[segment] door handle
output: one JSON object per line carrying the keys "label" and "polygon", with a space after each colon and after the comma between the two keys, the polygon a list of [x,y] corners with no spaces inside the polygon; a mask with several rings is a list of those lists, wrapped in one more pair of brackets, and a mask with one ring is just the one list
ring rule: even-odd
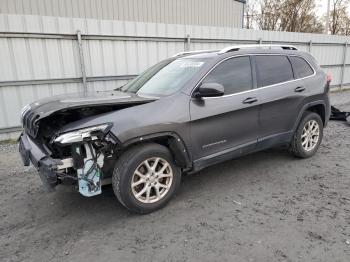
{"label": "door handle", "polygon": [[255,97],[249,97],[247,98],[241,103],[246,104],[251,104],[256,102],[259,100]]}
{"label": "door handle", "polygon": [[297,92],[301,92],[305,91],[305,87],[297,87],[297,89],[296,87],[294,91]]}

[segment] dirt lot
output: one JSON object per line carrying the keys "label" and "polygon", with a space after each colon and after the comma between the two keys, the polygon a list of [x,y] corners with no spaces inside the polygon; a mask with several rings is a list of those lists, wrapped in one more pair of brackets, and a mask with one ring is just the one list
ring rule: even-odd
{"label": "dirt lot", "polygon": [[[350,261],[350,127],[341,122],[331,122],[325,132],[323,144],[315,157],[305,160],[299,160],[291,157],[286,149],[276,149],[254,154],[218,165],[191,176],[184,177],[181,188],[176,196],[167,207],[153,214],[141,216],[130,214],[119,204],[113,194],[111,187],[106,187],[102,195],[92,198],[84,198],[70,188],[61,187],[54,193],[45,193],[34,169],[22,167],[17,151],[16,145],[0,144],[0,261],[260,261]],[[350,110],[350,92],[332,94],[332,102],[343,109]]]}

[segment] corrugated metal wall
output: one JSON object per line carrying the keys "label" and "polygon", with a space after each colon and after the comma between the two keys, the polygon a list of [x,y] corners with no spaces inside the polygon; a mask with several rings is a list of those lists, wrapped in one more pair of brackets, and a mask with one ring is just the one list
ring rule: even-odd
{"label": "corrugated metal wall", "polygon": [[[82,34],[82,42],[87,79],[87,85],[89,90],[105,90],[115,88],[125,83],[126,79],[138,74],[156,62],[188,48],[192,50],[205,49],[217,49],[237,43],[288,43],[293,44],[303,50],[310,50],[327,72],[331,72],[333,76],[333,84],[339,85],[341,81],[343,63],[347,64],[344,74],[344,83],[350,83],[350,51],[348,46],[346,62],[344,58],[344,44],[350,37],[309,34],[259,31],[219,27],[175,25],[121,21],[33,16],[25,15],[0,15],[0,81],[0,134],[0,139],[8,137],[3,134],[18,129],[20,109],[25,105],[35,100],[52,95],[69,93],[83,90],[82,77],[76,31],[80,30]],[[189,40],[186,35],[191,35]]]}
{"label": "corrugated metal wall", "polygon": [[242,27],[243,3],[233,0],[0,0],[0,13],[11,14],[18,14],[65,17],[103,19],[161,23],[176,24],[184,24],[229,27]]}

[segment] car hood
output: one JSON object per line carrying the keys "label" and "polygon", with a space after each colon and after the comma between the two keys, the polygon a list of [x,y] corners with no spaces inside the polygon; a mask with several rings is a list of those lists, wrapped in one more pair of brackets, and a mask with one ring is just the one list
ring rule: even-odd
{"label": "car hood", "polygon": [[55,112],[65,109],[68,109],[84,107],[91,107],[103,105],[133,104],[149,102],[153,101],[157,99],[156,97],[152,97],[140,96],[133,93],[129,93],[118,91],[112,90],[114,91],[100,91],[84,93],[77,93],[61,95],[51,97],[42,99],[32,103],[28,105],[23,108],[21,113],[22,117],[28,112],[35,112],[36,118],[38,120],[48,116]]}

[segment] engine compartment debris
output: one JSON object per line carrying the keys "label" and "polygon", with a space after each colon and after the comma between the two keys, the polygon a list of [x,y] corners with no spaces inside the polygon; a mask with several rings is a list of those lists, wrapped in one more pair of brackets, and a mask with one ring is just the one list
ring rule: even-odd
{"label": "engine compartment debris", "polygon": [[[101,186],[102,172],[101,168],[103,167],[104,161],[104,154],[100,152],[97,154],[90,143],[85,143],[84,147],[86,154],[83,160],[83,166],[77,170],[79,188],[79,192],[84,196],[89,197],[100,194],[102,193]],[[75,147],[76,153],[81,156],[81,147]]]}

